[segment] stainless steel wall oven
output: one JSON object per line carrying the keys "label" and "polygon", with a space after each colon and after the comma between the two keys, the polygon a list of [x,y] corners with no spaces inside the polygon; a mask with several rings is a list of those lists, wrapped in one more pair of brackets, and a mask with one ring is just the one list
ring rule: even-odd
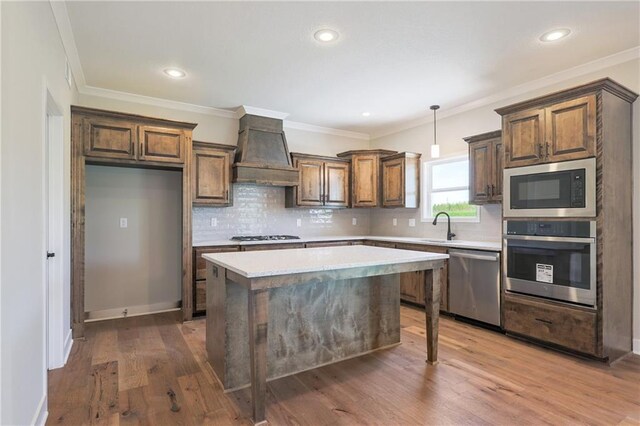
{"label": "stainless steel wall oven", "polygon": [[505,220],[503,227],[503,236],[504,262],[503,267],[505,291],[531,295],[589,306],[596,306],[596,221],[571,221]]}

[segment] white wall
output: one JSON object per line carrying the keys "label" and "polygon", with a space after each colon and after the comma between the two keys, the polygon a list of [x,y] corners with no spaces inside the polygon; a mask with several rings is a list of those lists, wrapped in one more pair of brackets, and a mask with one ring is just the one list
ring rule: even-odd
{"label": "white wall", "polygon": [[[85,312],[93,313],[92,317],[117,317],[124,308],[128,309],[129,314],[142,313],[176,307],[181,299],[182,253],[182,172],[88,165],[86,169],[86,205]],[[120,228],[120,218],[127,218],[127,228]]]}
{"label": "white wall", "polygon": [[[64,111],[65,134],[64,139],[66,156],[64,175],[65,198],[62,203],[67,207],[65,215],[65,236],[69,230],[69,105],[75,102],[76,90],[69,88],[64,77],[65,55],[49,2],[2,2],[1,28],[2,84],[1,189],[0,222],[2,263],[0,292],[1,350],[1,411],[0,424],[27,424],[41,422],[46,414],[45,315],[44,261],[45,257],[44,236],[44,142],[45,86],[49,90],[56,102]],[[68,237],[64,252],[68,253]]]}
{"label": "white wall", "polygon": [[[441,157],[467,152],[467,145],[461,138],[502,128],[500,117],[494,110],[500,107],[602,78],[609,77],[639,94],[640,92],[640,59],[630,61],[572,78],[532,91],[462,113],[437,120],[438,141],[441,146]],[[446,221],[434,227],[430,222],[420,223],[420,211],[416,210],[399,211],[376,209],[371,216],[371,233],[375,235],[389,235],[434,236],[442,238],[446,235]],[[635,183],[634,198],[634,333],[636,352],[640,353],[640,191],[638,187],[640,183],[640,101],[635,101],[633,111],[633,125],[634,179]],[[429,147],[433,139],[433,127],[430,123],[372,140],[371,144],[372,148],[382,148],[425,153],[422,160],[428,160]],[[481,209],[481,224],[457,223],[452,224],[453,231],[460,239],[499,240],[501,233],[501,215],[500,206],[486,206]],[[408,221],[411,217],[416,219],[416,228],[408,228]],[[391,226],[393,217],[398,217],[398,227]]]}

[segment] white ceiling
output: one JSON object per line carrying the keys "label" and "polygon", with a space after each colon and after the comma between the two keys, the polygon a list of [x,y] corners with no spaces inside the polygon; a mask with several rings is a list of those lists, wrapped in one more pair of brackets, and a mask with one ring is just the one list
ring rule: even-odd
{"label": "white ceiling", "polygon": [[[294,3],[244,2],[67,2],[68,14],[87,85],[216,108],[235,109],[242,104],[291,113],[288,119],[313,125],[376,134],[384,129],[431,114],[429,104],[440,103],[443,111],[509,88],[640,45],[640,2],[409,2]],[[542,43],[537,40],[544,31],[560,27],[571,28],[572,36],[555,43]],[[314,31],[327,26],[341,33],[337,43],[320,46],[313,38]],[[162,75],[163,68],[174,65],[189,73],[186,79],[172,80]],[[366,110],[372,113],[367,119],[360,114]]]}

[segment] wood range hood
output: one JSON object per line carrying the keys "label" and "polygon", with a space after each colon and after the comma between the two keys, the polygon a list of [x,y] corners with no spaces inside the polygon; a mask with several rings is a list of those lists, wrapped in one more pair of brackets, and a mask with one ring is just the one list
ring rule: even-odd
{"label": "wood range hood", "polygon": [[293,167],[283,127],[283,120],[279,119],[249,114],[245,114],[240,118],[238,142],[233,171],[233,183],[250,183],[259,185],[282,186],[289,187],[298,185],[299,177],[298,169]]}

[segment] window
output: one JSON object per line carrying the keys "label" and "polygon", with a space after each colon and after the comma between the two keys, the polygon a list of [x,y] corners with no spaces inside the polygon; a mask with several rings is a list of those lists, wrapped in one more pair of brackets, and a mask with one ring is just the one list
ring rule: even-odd
{"label": "window", "polygon": [[448,213],[453,221],[464,222],[479,222],[479,210],[476,206],[469,204],[469,160],[465,155],[427,162],[423,166],[423,192],[425,201],[422,205],[422,221],[431,221],[439,211],[443,211]]}

